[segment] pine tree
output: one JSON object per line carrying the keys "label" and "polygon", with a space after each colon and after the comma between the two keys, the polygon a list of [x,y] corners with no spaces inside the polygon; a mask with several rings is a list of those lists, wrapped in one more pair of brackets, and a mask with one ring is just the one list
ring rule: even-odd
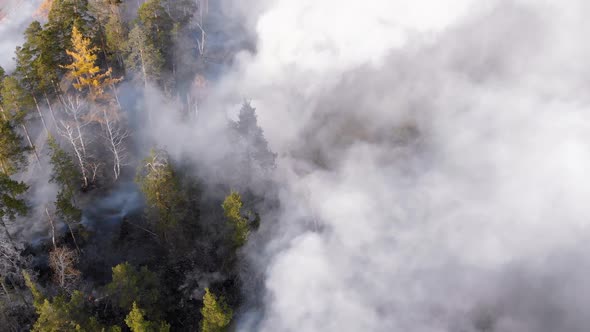
{"label": "pine tree", "polygon": [[25,31],[25,40],[24,44],[16,49],[16,60],[17,64],[15,74],[23,84],[24,87],[31,93],[36,96],[46,95],[51,96],[56,92],[55,88],[55,84],[58,80],[58,75],[60,68],[57,64],[53,53],[56,46],[52,45],[52,41],[45,37],[46,33],[38,21],[33,21]]}
{"label": "pine tree", "polygon": [[76,187],[81,176],[70,155],[60,147],[56,140],[50,135],[48,141],[50,161],[52,165],[52,171],[50,181],[57,184],[59,188],[55,203],[57,213],[67,226],[74,243],[78,247],[74,231],[74,228],[79,227],[82,216],[82,211],[75,205],[75,197]]}
{"label": "pine tree", "polygon": [[117,10],[112,13],[109,17],[105,25],[105,31],[106,43],[108,48],[112,53],[118,62],[121,67],[124,65],[124,59],[123,55],[124,51],[127,47],[127,41],[129,32],[127,26],[121,16],[119,8],[117,6]]}
{"label": "pine tree", "polygon": [[226,332],[233,316],[233,312],[225,302],[223,298],[218,299],[207,287],[203,299],[203,306],[201,310],[202,319],[200,325],[200,332]]}
{"label": "pine tree", "polygon": [[126,262],[112,268],[112,281],[106,287],[107,292],[111,297],[116,305],[121,308],[127,310],[132,310],[133,302],[137,303],[151,314],[155,314],[156,304],[159,298],[159,281],[156,275],[145,267],[137,269],[130,264]]}
{"label": "pine tree", "polygon": [[1,173],[0,176],[0,219],[3,223],[5,218],[10,220],[14,219],[18,215],[25,215],[28,211],[28,207],[25,200],[20,197],[27,191],[28,187],[25,183],[15,181],[5,174]]}
{"label": "pine tree", "polygon": [[138,20],[145,32],[149,41],[156,49],[161,50],[166,68],[171,70],[172,54],[173,49],[172,40],[172,32],[174,28],[174,23],[166,10],[162,4],[162,0],[148,0],[139,7],[138,12]]}
{"label": "pine tree", "polygon": [[163,57],[160,51],[149,38],[145,29],[139,26],[135,26],[130,32],[126,47],[127,55],[125,63],[128,70],[134,72],[138,73],[145,86],[152,82],[155,83],[159,82],[161,78],[164,61]]}
{"label": "pine tree", "polygon": [[33,327],[32,332],[85,332],[104,331],[104,327],[100,326],[96,318],[91,316],[86,308],[86,301],[83,293],[75,290],[69,299],[62,295],[57,296],[50,300],[46,299],[39,305],[35,308],[39,316]]}
{"label": "pine tree", "polygon": [[21,170],[26,164],[26,148],[22,147],[20,136],[16,134],[9,121],[0,119],[0,223],[7,238],[12,242],[12,238],[5,222],[8,220],[14,220],[17,215],[25,215],[28,211],[28,207],[26,201],[22,197],[29,188],[25,183],[13,180],[10,176]]}
{"label": "pine tree", "polygon": [[47,143],[48,142],[50,162],[53,166],[50,181],[59,185],[61,191],[65,191],[69,195],[74,195],[77,186],[81,177],[80,173],[74,162],[72,157],[66,151],[62,149],[53,136],[49,135]]}
{"label": "pine tree", "polygon": [[240,194],[234,191],[232,191],[225,199],[222,205],[225,215],[233,231],[232,234],[232,242],[237,247],[241,247],[247,242],[250,230],[247,218],[242,215],[242,200]]}
{"label": "pine tree", "polygon": [[45,300],[44,296],[39,289],[36,284],[32,279],[29,273],[23,270],[22,274],[25,281],[25,284],[30,291],[31,291],[33,298],[33,305],[36,309],[40,308],[43,304]]}
{"label": "pine tree", "polygon": [[88,0],[54,0],[48,15],[48,21],[44,27],[42,39],[48,43],[48,47],[44,47],[44,52],[50,58],[53,70],[58,70],[58,77],[62,75],[64,71],[59,71],[60,66],[68,64],[70,60],[66,50],[72,49],[72,33],[74,26],[84,35],[93,37],[94,18],[89,14],[88,7]]}
{"label": "pine tree", "polygon": [[33,106],[33,100],[28,92],[24,90],[16,78],[12,76],[8,76],[3,79],[0,93],[2,96],[2,100],[3,118],[7,119],[16,123],[20,124],[25,122],[25,118],[30,110]]}
{"label": "pine tree", "polygon": [[136,176],[136,181],[145,197],[151,221],[155,221],[156,226],[161,234],[166,238],[166,234],[169,229],[177,224],[178,220],[177,216],[180,211],[177,207],[183,200],[180,194],[180,185],[177,177],[169,161],[165,151],[152,149],[149,157],[145,159]]}
{"label": "pine tree", "polygon": [[131,310],[125,319],[125,322],[132,332],[170,332],[170,325],[164,322],[157,323],[149,321],[144,318],[145,314],[145,311],[139,308],[135,302],[134,302]]}
{"label": "pine tree", "polygon": [[27,118],[33,106],[33,97],[26,91],[25,91],[16,78],[12,76],[8,76],[3,79],[2,84],[2,88],[0,92],[2,96],[2,104],[0,108],[3,120],[7,120],[21,127],[24,133],[30,149],[33,151],[39,165],[41,165],[37,152],[29,133],[27,126]]}
{"label": "pine tree", "polygon": [[16,132],[10,121],[0,118],[0,172],[7,176],[12,175],[21,170],[27,165],[27,154],[30,149],[22,145],[22,137],[16,133]]}

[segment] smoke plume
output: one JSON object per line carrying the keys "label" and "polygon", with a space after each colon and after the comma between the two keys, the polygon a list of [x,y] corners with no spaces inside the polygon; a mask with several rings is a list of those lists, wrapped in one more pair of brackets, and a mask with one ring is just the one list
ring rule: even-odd
{"label": "smoke plume", "polygon": [[585,270],[590,258],[582,246],[588,236],[590,178],[585,174],[590,164],[588,102],[589,47],[585,41],[589,27],[583,13],[590,8],[584,1],[492,1],[484,5],[474,1],[275,1],[259,2],[256,11],[243,13],[253,24],[257,39],[255,53],[241,53],[232,69],[216,87],[220,100],[234,101],[245,95],[252,99],[267,138],[280,157],[276,176],[280,186],[281,213],[267,214],[260,233],[245,251],[264,278],[262,305],[241,315],[239,331],[584,331],[590,322],[584,313],[590,306],[585,295]]}
{"label": "smoke plume", "polygon": [[13,60],[15,48],[21,45],[24,40],[23,33],[27,26],[33,19],[33,15],[40,1],[38,0],[4,0],[0,2],[0,36],[2,36],[0,43],[0,65],[6,70],[12,70],[15,65]]}

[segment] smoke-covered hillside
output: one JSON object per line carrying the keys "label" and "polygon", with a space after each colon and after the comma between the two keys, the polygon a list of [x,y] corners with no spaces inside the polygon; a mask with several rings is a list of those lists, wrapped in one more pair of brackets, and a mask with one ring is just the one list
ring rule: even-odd
{"label": "smoke-covered hillside", "polygon": [[337,0],[51,0],[10,2],[0,7],[5,17],[0,23],[0,311],[0,331],[439,331],[500,332],[589,330],[586,268],[590,262],[584,246],[588,237],[590,182],[585,173],[590,166],[590,127],[586,36],[590,27],[585,16],[590,5],[581,0],[446,1]]}

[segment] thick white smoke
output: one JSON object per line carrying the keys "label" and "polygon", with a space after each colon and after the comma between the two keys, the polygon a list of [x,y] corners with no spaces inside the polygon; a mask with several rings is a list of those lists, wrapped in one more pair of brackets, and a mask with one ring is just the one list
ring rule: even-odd
{"label": "thick white smoke", "polygon": [[0,64],[6,71],[14,69],[15,63],[13,60],[16,47],[21,45],[24,40],[23,33],[30,22],[34,19],[33,15],[40,1],[38,0],[2,0],[0,3],[0,36],[3,36],[0,39]]}
{"label": "thick white smoke", "polygon": [[587,237],[590,217],[590,163],[589,70],[590,49],[586,41],[590,27],[584,14],[590,7],[583,1],[490,1],[426,1],[278,0],[264,2],[263,11],[243,16],[256,16],[257,53],[241,55],[235,69],[219,86],[220,94],[235,92],[253,98],[265,133],[280,158],[277,176],[281,184],[281,213],[276,219],[267,218],[258,240],[264,246],[251,245],[249,255],[265,275],[263,308],[238,322],[241,331],[584,331],[590,323],[584,312],[590,308],[585,274],[590,258],[583,246]]}

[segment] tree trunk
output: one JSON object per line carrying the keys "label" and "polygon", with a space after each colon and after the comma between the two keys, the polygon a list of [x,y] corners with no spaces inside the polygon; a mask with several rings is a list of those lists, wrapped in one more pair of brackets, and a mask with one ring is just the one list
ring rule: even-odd
{"label": "tree trunk", "polygon": [[2,218],[0,218],[0,226],[1,224],[3,228],[6,236],[13,248],[16,250],[16,246],[12,237],[9,232],[6,224]]}
{"label": "tree trunk", "polygon": [[103,109],[104,122],[106,127],[107,137],[111,146],[111,150],[113,154],[113,169],[114,173],[115,181],[118,180],[120,173],[120,160],[117,146],[115,142],[115,138],[113,135],[113,129],[111,125],[111,121],[108,117],[107,113],[105,109]]}
{"label": "tree trunk", "polygon": [[78,245],[72,228],[70,224],[68,223],[66,223],[67,226],[71,235],[75,246],[78,253],[81,253],[81,251]]}
{"label": "tree trunk", "polygon": [[144,59],[143,56],[143,51],[144,50],[140,49],[140,58],[142,66],[142,71],[144,83],[144,87],[148,88],[147,87],[147,76]]}
{"label": "tree trunk", "polygon": [[20,125],[22,126],[22,127],[30,147],[33,151],[38,164],[41,167],[39,156],[35,147],[33,144],[26,126],[24,123]]}
{"label": "tree trunk", "polygon": [[113,92],[115,99],[116,102],[120,111],[122,108],[118,97],[118,93],[116,88],[114,84],[111,84],[111,88]]}
{"label": "tree trunk", "polygon": [[44,94],[46,102],[50,111],[50,113],[54,122],[54,124],[57,128],[57,121],[52,107],[48,97],[47,94]]}
{"label": "tree trunk", "polygon": [[38,103],[36,98],[33,94],[32,96],[37,110],[47,135],[49,135],[49,131],[47,126],[45,120]]}
{"label": "tree trunk", "polygon": [[5,284],[4,280],[4,276],[0,276],[0,284],[6,295],[10,303],[12,300],[9,292]]}
{"label": "tree trunk", "polygon": [[53,219],[50,214],[47,207],[45,207],[45,211],[49,221],[51,229],[52,241],[55,250],[57,248],[56,244],[55,235],[55,225]]}
{"label": "tree trunk", "polygon": [[76,112],[73,112],[74,116],[75,123],[76,125],[76,129],[78,133],[79,141],[80,141],[83,154],[84,157],[86,157],[86,149],[82,133],[81,132],[81,126],[79,121],[78,116]]}

